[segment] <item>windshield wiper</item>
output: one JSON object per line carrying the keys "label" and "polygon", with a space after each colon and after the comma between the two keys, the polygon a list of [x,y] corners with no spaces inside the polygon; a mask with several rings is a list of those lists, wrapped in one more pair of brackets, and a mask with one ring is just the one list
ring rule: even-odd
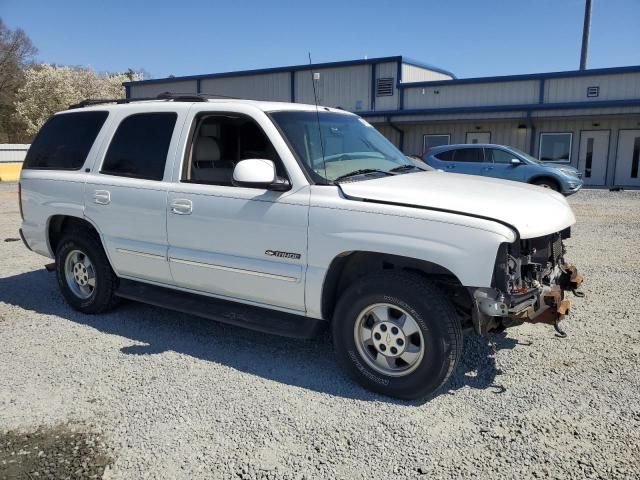
{"label": "windshield wiper", "polygon": [[334,181],[338,181],[344,179],[355,176],[360,175],[371,173],[381,173],[387,175],[392,175],[394,174],[384,170],[366,168],[368,169],[362,169],[356,170],[340,176],[335,179],[334,180]]}
{"label": "windshield wiper", "polygon": [[423,170],[422,169],[415,165],[409,164],[405,164],[397,167],[395,167],[389,170],[389,172],[399,172],[411,169]]}

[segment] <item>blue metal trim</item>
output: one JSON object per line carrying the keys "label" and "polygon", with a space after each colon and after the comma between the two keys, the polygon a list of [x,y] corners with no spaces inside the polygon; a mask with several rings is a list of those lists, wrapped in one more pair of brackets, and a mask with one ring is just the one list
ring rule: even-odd
{"label": "blue metal trim", "polygon": [[201,79],[197,79],[196,86],[196,93],[200,94],[201,92]]}
{"label": "blue metal trim", "polygon": [[448,80],[404,83],[400,88],[407,88],[429,86],[458,85],[466,84],[487,83],[492,83],[510,81],[521,81],[560,78],[567,78],[587,76],[628,73],[636,73],[640,72],[640,65],[636,66],[618,67],[595,69],[543,73],[499,76],[479,77]]}
{"label": "blue metal trim", "polygon": [[127,82],[122,85],[135,85],[161,83],[165,83],[169,81],[184,81],[201,79],[218,78],[245,76],[260,74],[277,73],[314,69],[342,67],[360,65],[367,65],[377,63],[402,61],[402,56],[392,56],[388,57],[381,57],[377,58],[353,60],[312,64],[306,64],[290,66],[226,72],[186,76],[144,80]]}
{"label": "blue metal trim", "polygon": [[535,157],[534,153],[537,130],[535,126],[532,121],[531,112],[527,112],[527,121],[529,125],[530,129],[530,133],[529,152],[528,152],[530,155]]}
{"label": "blue metal trim", "polygon": [[398,89],[399,103],[399,110],[403,110],[404,108],[404,90],[399,88],[399,85],[403,82],[402,67],[403,63],[401,62],[397,62],[397,75],[396,88]]}
{"label": "blue metal trim", "polygon": [[370,111],[375,111],[376,85],[376,65],[375,63],[371,65],[371,86],[370,107]]}
{"label": "blue metal trim", "polygon": [[387,117],[387,123],[393,130],[397,132],[399,136],[398,145],[398,149],[403,152],[404,144],[404,136],[405,132],[396,125],[392,123],[389,117]]}
{"label": "blue metal trim", "polygon": [[602,101],[535,104],[505,105],[496,105],[473,107],[458,107],[444,108],[416,109],[383,111],[357,112],[361,116],[388,116],[411,115],[450,114],[451,113],[474,113],[497,112],[524,111],[570,109],[595,108],[624,107],[631,106],[640,106],[640,98],[635,99]]}
{"label": "blue metal trim", "polygon": [[545,89],[545,80],[543,77],[541,80],[540,78],[539,89],[539,101],[538,103],[542,104],[544,103]]}
{"label": "blue metal trim", "polygon": [[440,73],[451,76],[453,79],[457,79],[456,75],[449,71],[433,65],[422,62],[409,58],[402,56],[402,63],[414,66],[431,70]]}
{"label": "blue metal trim", "polygon": [[130,99],[131,97],[131,89],[130,85],[124,85],[125,87],[125,97],[126,99]]}
{"label": "blue metal trim", "polygon": [[290,74],[290,99],[291,103],[295,103],[295,71],[291,71]]}

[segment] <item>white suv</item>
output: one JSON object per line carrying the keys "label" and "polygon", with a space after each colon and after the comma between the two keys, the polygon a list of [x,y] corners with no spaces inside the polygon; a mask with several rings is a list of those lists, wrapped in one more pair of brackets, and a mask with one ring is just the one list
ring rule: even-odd
{"label": "white suv", "polygon": [[559,194],[515,182],[422,170],[359,116],[337,109],[294,104],[168,95],[155,101],[84,102],[56,115],[45,124],[29,150],[20,179],[23,240],[29,249],[54,259],[61,292],[72,307],[86,313],[101,313],[115,306],[120,298],[129,298],[267,332],[308,338],[325,325],[331,326],[338,360],[348,373],[367,388],[399,398],[420,398],[443,386],[461,358],[463,329],[485,332],[529,321],[556,324],[570,308],[564,292],[576,288],[581,279],[574,267],[565,263],[562,243],[575,219],[565,199]]}

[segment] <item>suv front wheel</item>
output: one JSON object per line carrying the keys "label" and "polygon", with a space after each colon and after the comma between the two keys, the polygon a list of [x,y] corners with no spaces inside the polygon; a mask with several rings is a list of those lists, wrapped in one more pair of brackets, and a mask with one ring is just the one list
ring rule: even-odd
{"label": "suv front wheel", "polygon": [[117,284],[117,278],[111,267],[100,242],[92,232],[81,230],[71,230],[61,240],[56,251],[56,274],[59,286],[67,302],[75,309],[88,314],[105,312],[116,306],[119,300],[114,294]]}
{"label": "suv front wheel", "polygon": [[461,356],[463,340],[460,322],[451,303],[437,287],[419,275],[407,273],[383,273],[360,279],[349,287],[339,300],[333,320],[333,339],[339,363],[351,377],[368,389],[390,396],[405,399],[414,399],[424,397],[436,391],[450,378]]}

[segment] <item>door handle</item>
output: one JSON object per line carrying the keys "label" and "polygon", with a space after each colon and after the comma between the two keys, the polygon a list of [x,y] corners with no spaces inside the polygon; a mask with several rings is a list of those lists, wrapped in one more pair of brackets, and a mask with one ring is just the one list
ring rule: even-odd
{"label": "door handle", "polygon": [[94,203],[104,205],[106,205],[110,203],[110,192],[106,190],[95,190],[93,195]]}
{"label": "door handle", "polygon": [[171,212],[175,214],[182,215],[188,215],[192,213],[192,204],[191,200],[185,199],[177,199],[172,201],[171,206]]}
{"label": "door handle", "polygon": [[485,167],[482,169],[486,171],[493,170],[494,167],[490,166],[491,167]]}
{"label": "door handle", "polygon": [[455,168],[455,164],[448,164],[450,165],[446,165],[447,170],[448,169],[452,169]]}

